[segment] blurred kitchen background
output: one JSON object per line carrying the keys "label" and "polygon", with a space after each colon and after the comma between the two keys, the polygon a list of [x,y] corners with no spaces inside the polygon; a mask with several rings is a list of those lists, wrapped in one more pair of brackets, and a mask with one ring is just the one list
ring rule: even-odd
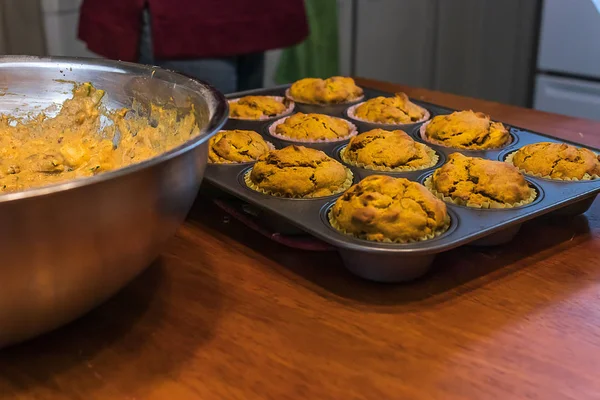
{"label": "blurred kitchen background", "polygon": [[[438,90],[574,116],[600,120],[600,0],[337,0],[339,74],[364,77]],[[81,0],[0,0],[0,54],[19,54],[81,56],[94,56],[77,37],[78,14]],[[267,53],[265,86],[273,86],[281,50]]]}

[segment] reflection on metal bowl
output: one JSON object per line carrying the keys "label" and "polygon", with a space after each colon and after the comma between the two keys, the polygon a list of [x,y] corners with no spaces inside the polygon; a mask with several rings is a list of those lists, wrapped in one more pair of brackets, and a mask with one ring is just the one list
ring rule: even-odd
{"label": "reflection on metal bowl", "polygon": [[183,113],[195,112],[201,131],[199,135],[170,151],[150,160],[89,178],[0,195],[0,283],[0,347],[21,341],[55,328],[81,315],[110,297],[149,265],[186,216],[199,188],[207,160],[207,140],[221,128],[227,117],[227,104],[223,96],[208,85],[172,72],[148,66],[94,59],[20,57],[0,57],[0,114],[22,115],[32,112],[36,114],[54,104],[61,103],[71,95],[72,84],[66,81],[89,82],[106,92],[104,103],[109,108],[131,107],[134,101],[143,109],[151,103]]}

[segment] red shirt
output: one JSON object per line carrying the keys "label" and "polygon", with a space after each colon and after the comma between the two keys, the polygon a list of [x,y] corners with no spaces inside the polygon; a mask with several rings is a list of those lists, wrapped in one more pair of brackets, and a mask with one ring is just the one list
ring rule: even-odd
{"label": "red shirt", "polygon": [[150,8],[154,54],[155,58],[172,59],[219,57],[232,56],[290,46],[301,42],[308,34],[308,27],[304,7],[304,0],[88,0],[84,0],[80,13],[79,36],[87,45],[90,50],[104,57],[126,61],[137,61],[142,13],[146,5]]}

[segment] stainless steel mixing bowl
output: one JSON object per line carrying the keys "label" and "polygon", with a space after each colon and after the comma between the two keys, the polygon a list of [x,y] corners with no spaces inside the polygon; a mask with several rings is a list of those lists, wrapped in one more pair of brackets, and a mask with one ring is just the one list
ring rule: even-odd
{"label": "stainless steel mixing bowl", "polygon": [[53,104],[58,104],[71,96],[72,82],[89,82],[106,91],[105,103],[108,108],[130,107],[134,99],[144,108],[151,102],[167,107],[174,107],[183,113],[194,109],[202,134],[177,148],[148,161],[88,178],[21,192],[0,195],[0,347],[26,339],[59,326],[79,316],[107,299],[130,281],[156,258],[163,244],[172,236],[187,214],[198,191],[207,160],[207,139],[223,125],[227,115],[227,103],[222,95],[206,84],[166,70],[134,64],[95,59],[41,58],[34,57],[0,57],[0,113],[24,114],[32,111],[37,113]]}

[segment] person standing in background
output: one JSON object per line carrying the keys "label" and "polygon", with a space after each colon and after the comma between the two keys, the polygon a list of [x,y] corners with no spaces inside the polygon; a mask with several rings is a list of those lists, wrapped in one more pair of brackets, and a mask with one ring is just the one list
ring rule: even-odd
{"label": "person standing in background", "polygon": [[84,0],[80,10],[79,37],[91,51],[107,58],[149,64],[175,70],[210,83],[222,92],[226,93],[262,87],[265,50],[288,47],[301,42],[308,36],[308,27],[303,0]]}

